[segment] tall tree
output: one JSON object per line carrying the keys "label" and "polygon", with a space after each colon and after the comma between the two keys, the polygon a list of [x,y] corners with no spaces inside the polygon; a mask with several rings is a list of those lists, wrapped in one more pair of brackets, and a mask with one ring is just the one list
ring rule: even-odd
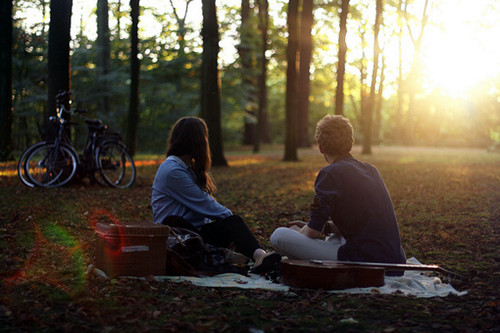
{"label": "tall tree", "polygon": [[186,27],[186,20],[188,13],[189,6],[190,4],[193,0],[186,0],[185,2],[184,13],[182,17],[179,14],[173,2],[173,0],[170,0],[170,5],[173,11],[174,16],[175,16],[178,27],[177,32],[177,39],[179,43],[179,57],[183,56],[185,52],[185,48],[186,42],[185,38],[187,30]]}
{"label": "tall tree", "polygon": [[366,80],[367,76],[367,59],[365,50],[368,46],[366,39],[367,24],[366,20],[361,20],[358,28],[359,32],[361,51],[362,55],[359,61],[360,82],[359,97],[359,110],[357,107],[353,96],[350,95],[353,106],[355,113],[356,119],[359,124],[361,128],[361,133],[365,132],[364,131],[364,120],[368,103],[367,102],[368,97]]}
{"label": "tall tree", "polygon": [[114,14],[116,21],[115,27],[116,31],[115,34],[117,39],[120,40],[122,35],[121,28],[122,24],[121,26],[122,19],[126,16],[125,12],[121,10],[122,2],[122,0],[117,0],[116,3],[111,2],[112,10]]}
{"label": "tall tree", "polygon": [[386,64],[384,55],[382,54],[381,59],[380,80],[375,100],[374,115],[373,135],[372,136],[375,141],[375,144],[379,144],[382,139],[382,119],[383,97],[385,74]]}
{"label": "tall tree", "polygon": [[299,147],[310,147],[309,132],[309,113],[310,105],[309,101],[310,89],[310,66],[312,55],[312,39],[311,32],[314,18],[313,17],[313,0],[302,0],[302,6],[300,14],[300,19],[299,68],[297,106],[298,120],[297,125],[298,129],[297,138],[297,143]]}
{"label": "tall tree", "polygon": [[237,48],[241,65],[242,87],[241,91],[243,95],[241,104],[244,112],[244,125],[243,144],[249,145],[254,143],[255,137],[255,130],[257,119],[257,102],[255,73],[256,55],[254,44],[255,35],[254,22],[254,7],[250,5],[250,0],[241,0],[241,7],[240,43]]}
{"label": "tall tree", "polygon": [[130,0],[131,15],[132,23],[130,37],[131,35],[131,52],[130,56],[131,70],[131,74],[130,95],[126,142],[131,154],[134,155],[136,151],[137,132],[139,119],[139,84],[140,62],[138,57],[139,49],[138,26],[140,11],[139,0]]}
{"label": "tall tree", "polygon": [[287,58],[287,73],[286,94],[285,107],[286,111],[285,142],[285,148],[284,161],[298,161],[297,144],[297,104],[298,82],[298,73],[299,29],[298,18],[299,20],[299,0],[289,0],[287,17],[288,31]]}
{"label": "tall tree", "polygon": [[[48,54],[48,114],[55,114],[56,110],[56,104],[55,97],[60,90],[69,91],[71,87],[70,54],[70,43],[71,37],[70,33],[72,9],[72,0],[51,0],[50,7],[50,20],[49,31]],[[64,116],[69,119],[69,113]],[[46,115],[45,119],[49,119]]]}
{"label": "tall tree", "polygon": [[12,98],[12,78],[13,74],[12,67],[12,47],[13,21],[12,17],[13,11],[13,5],[12,0],[3,0],[0,6],[0,161],[4,161],[12,159],[12,149],[13,151],[12,140],[13,111]]}
{"label": "tall tree", "polygon": [[201,33],[203,41],[203,46],[201,72],[201,107],[200,116],[205,119],[210,133],[209,138],[212,156],[212,164],[215,166],[227,166],[227,162],[224,156],[221,120],[220,81],[218,67],[219,37],[215,0],[202,0],[203,24]]}
{"label": "tall tree", "polygon": [[379,39],[379,33],[382,22],[383,4],[383,0],[376,0],[376,12],[374,28],[374,50],[372,71],[370,93],[367,107],[364,115],[363,124],[363,135],[362,154],[371,154],[372,140],[372,130],[373,116],[375,108],[376,86],[380,51],[378,37]]}
{"label": "tall tree", "polygon": [[[178,44],[178,53],[177,60],[182,62],[189,61],[185,53],[186,45],[186,41],[185,37],[187,32],[186,24],[186,20],[189,10],[189,6],[193,0],[186,0],[184,4],[184,12],[182,17],[179,13],[177,9],[174,5],[173,0],[170,0],[170,4],[177,23],[177,31],[176,29]],[[185,73],[181,71],[176,71],[174,80],[175,84],[176,90],[179,94],[184,94],[184,87]]]}
{"label": "tall tree", "polygon": [[[425,29],[428,21],[429,12],[429,0],[425,0],[422,16],[420,22],[420,31],[416,37],[407,19],[407,25],[410,37],[414,45],[414,51],[412,63],[408,77],[408,108],[405,127],[406,139],[406,143],[413,143],[415,132],[416,122],[415,109],[416,107],[415,102],[417,90],[421,83],[422,66],[421,57],[421,47]],[[403,13],[407,15],[406,8]]]}
{"label": "tall tree", "polygon": [[399,0],[397,10],[398,30],[397,34],[398,38],[398,71],[396,104],[395,119],[394,123],[395,125],[395,134],[396,140],[402,140],[403,135],[402,122],[403,94],[403,33],[403,4],[405,0]]}
{"label": "tall tree", "polygon": [[259,30],[261,37],[261,50],[259,58],[260,70],[258,81],[258,107],[257,120],[256,133],[253,150],[255,153],[259,151],[261,142],[270,142],[267,117],[267,60],[266,55],[268,40],[269,16],[268,7],[268,0],[258,0],[259,14]]}
{"label": "tall tree", "polygon": [[337,77],[337,81],[335,105],[335,114],[340,115],[344,115],[344,83],[345,67],[347,47],[346,43],[347,27],[347,19],[349,11],[349,0],[341,0],[340,24],[340,30],[338,44],[338,56]]}
{"label": "tall tree", "polygon": [[97,77],[99,88],[99,101],[100,111],[106,114],[109,114],[109,93],[108,89],[109,83],[108,75],[110,72],[110,54],[111,50],[110,41],[109,18],[109,11],[108,0],[97,0],[97,56],[96,63],[98,79]]}

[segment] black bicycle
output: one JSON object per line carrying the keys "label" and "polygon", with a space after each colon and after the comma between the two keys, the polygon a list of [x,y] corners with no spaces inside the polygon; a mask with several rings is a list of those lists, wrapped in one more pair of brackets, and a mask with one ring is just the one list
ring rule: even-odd
{"label": "black bicycle", "polygon": [[[36,143],[24,151],[18,163],[18,176],[24,184],[31,187],[39,186],[51,188],[65,185],[76,176],[84,177],[88,176],[92,181],[118,188],[126,188],[132,186],[136,177],[136,169],[133,159],[126,146],[122,141],[119,133],[111,131],[100,120],[90,119],[85,119],[88,129],[88,133],[84,150],[81,156],[75,150],[66,134],[65,127],[70,123],[62,117],[64,113],[72,113],[81,114],[86,110],[68,109],[64,106],[69,102],[71,92],[62,92],[56,95],[57,115],[49,118],[49,123],[53,125],[54,133],[44,141]],[[101,178],[95,176],[97,172]]]}

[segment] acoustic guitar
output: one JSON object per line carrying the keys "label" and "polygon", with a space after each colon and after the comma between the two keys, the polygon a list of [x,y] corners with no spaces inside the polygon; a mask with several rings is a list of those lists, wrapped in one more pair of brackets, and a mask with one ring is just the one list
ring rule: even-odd
{"label": "acoustic guitar", "polygon": [[386,270],[393,271],[415,270],[418,271],[436,271],[449,277],[457,279],[464,279],[460,275],[444,269],[436,265],[402,264],[371,263],[367,262],[334,261],[318,260],[294,260],[286,259],[281,261],[280,266],[280,281],[285,284],[293,287],[304,288],[334,290],[363,287],[379,287],[385,285],[385,276]]}

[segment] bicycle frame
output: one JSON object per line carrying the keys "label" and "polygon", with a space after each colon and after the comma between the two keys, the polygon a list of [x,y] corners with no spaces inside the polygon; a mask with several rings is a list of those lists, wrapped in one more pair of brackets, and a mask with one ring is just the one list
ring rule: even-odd
{"label": "bicycle frame", "polygon": [[95,162],[95,153],[99,143],[99,136],[107,127],[98,120],[90,120],[86,120],[88,132],[83,152],[83,163],[82,163],[86,173],[91,173],[99,171],[98,167]]}
{"label": "bicycle frame", "polygon": [[[57,182],[62,173],[63,172],[56,167],[59,160],[60,149],[62,144],[64,144],[65,148],[73,151],[75,156],[78,157],[76,150],[72,147],[67,136],[64,131],[64,126],[67,122],[63,117],[64,112],[70,113],[71,111],[67,110],[62,102],[62,97],[66,97],[63,95],[60,99],[58,94],[56,115],[49,118],[52,121],[57,121],[57,134],[53,141],[54,149],[50,150],[50,153],[38,162],[38,166],[49,165],[48,169],[51,170],[51,179],[46,185],[49,186]],[[53,170],[58,174],[52,177]],[[79,159],[76,160],[77,164],[81,164],[80,163]]]}
{"label": "bicycle frame", "polygon": [[[126,147],[121,141],[120,134],[112,131],[108,131],[106,126],[99,120],[85,119],[88,132],[82,155],[79,155],[71,143],[70,139],[65,130],[72,122],[64,118],[64,113],[80,113],[85,111],[76,109],[67,109],[66,104],[71,92],[64,92],[57,95],[56,100],[56,115],[49,118],[56,127],[54,131],[49,133],[49,137],[44,137],[45,141],[40,142],[29,147],[23,154],[18,164],[18,173],[22,182],[28,186],[56,187],[61,186],[70,181],[73,176],[78,175],[83,178],[88,176],[92,183],[96,181],[101,184],[119,188],[125,188],[131,186],[135,179],[136,172],[133,160]],[[102,178],[94,177],[97,171]]]}

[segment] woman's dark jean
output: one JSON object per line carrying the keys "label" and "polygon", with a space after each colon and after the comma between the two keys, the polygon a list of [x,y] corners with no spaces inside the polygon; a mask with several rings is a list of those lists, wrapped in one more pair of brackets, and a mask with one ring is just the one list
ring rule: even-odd
{"label": "woman's dark jean", "polygon": [[214,246],[228,248],[233,243],[237,251],[252,259],[255,250],[261,247],[256,239],[239,215],[233,215],[226,218],[216,220],[213,222],[203,225],[200,230],[198,230],[188,222],[182,218],[177,216],[169,216],[161,223],[174,227],[182,227],[199,233],[205,242]]}

